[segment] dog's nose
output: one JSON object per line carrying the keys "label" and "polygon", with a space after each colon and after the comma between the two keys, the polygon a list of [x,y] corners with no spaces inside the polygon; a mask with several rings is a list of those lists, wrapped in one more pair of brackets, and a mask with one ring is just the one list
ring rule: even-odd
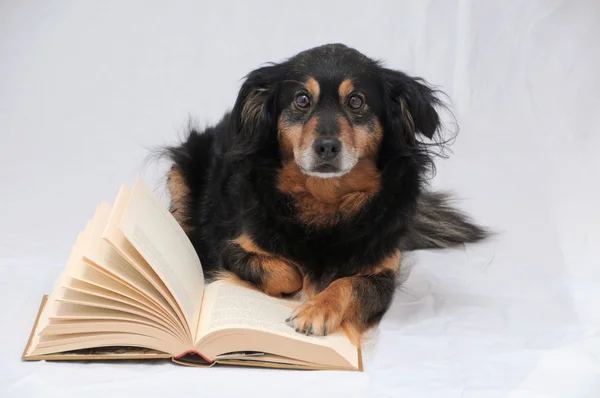
{"label": "dog's nose", "polygon": [[314,141],[313,146],[315,152],[316,152],[320,159],[328,161],[333,159],[341,152],[342,145],[339,139],[333,138],[319,138]]}

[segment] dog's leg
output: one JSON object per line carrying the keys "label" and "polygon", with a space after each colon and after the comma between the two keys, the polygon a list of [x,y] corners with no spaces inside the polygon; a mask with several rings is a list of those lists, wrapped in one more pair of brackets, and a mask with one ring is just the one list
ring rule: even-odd
{"label": "dog's leg", "polygon": [[278,296],[295,293],[301,289],[303,285],[303,278],[296,264],[286,259],[263,250],[256,245],[248,235],[243,234],[228,244],[223,254],[222,261],[222,265],[224,269],[234,274],[239,278],[256,286],[266,293],[273,296]]}
{"label": "dog's leg", "polygon": [[310,335],[324,335],[335,332],[340,326],[346,327],[355,335],[360,335],[368,328],[378,322],[387,310],[392,301],[395,288],[396,276],[400,263],[400,253],[396,252],[379,264],[371,268],[367,273],[354,276],[340,278],[335,280],[321,292],[296,308],[287,322],[299,332]]}

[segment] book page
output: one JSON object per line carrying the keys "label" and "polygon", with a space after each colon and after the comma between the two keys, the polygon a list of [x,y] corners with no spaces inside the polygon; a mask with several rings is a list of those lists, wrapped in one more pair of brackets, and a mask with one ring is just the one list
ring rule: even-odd
{"label": "book page", "polygon": [[125,277],[140,275],[161,297],[162,301],[167,303],[166,307],[175,314],[179,322],[191,341],[193,339],[192,332],[178,302],[160,277],[125,236],[119,226],[130,201],[132,192],[128,187],[122,186],[118,194],[109,217],[108,222],[102,236],[113,248],[118,255],[110,257],[110,260],[116,260],[121,256],[125,262],[117,262],[113,265],[119,266],[119,270],[121,274],[131,268],[136,272],[126,272]]}
{"label": "book page", "polygon": [[280,334],[284,334],[295,337],[296,331],[287,325],[284,321],[290,314],[297,303],[286,300],[279,300],[261,293],[219,281],[209,285],[205,293],[206,297],[205,308],[202,314],[200,334],[207,334],[218,329],[228,329],[236,327],[245,328],[254,328]]}
{"label": "book page", "polygon": [[155,323],[144,317],[128,313],[122,311],[98,307],[90,306],[83,304],[76,304],[68,302],[62,302],[60,301],[55,304],[56,310],[49,319],[54,323],[63,321],[108,320],[129,321],[154,325]]}
{"label": "book page", "polygon": [[83,349],[105,347],[114,347],[131,346],[148,348],[175,355],[185,351],[188,347],[175,341],[171,342],[145,335],[129,333],[107,332],[103,333],[101,332],[95,333],[79,333],[71,335],[59,335],[39,336],[39,340],[28,354],[32,356],[54,354],[62,352]]}
{"label": "book page", "polygon": [[[168,331],[183,341],[186,341],[186,335],[184,335],[179,327],[170,320],[165,318],[162,314],[158,314],[150,308],[146,307],[140,306],[138,302],[128,297],[116,292],[76,279],[67,279],[65,288],[70,290],[88,294],[94,296],[108,299],[133,306],[152,315],[152,319],[157,321],[154,326]],[[132,320],[138,317],[132,314]]]}
{"label": "book page", "polygon": [[180,331],[182,331],[181,325],[176,322],[176,318],[170,317],[163,309],[135,290],[125,284],[113,279],[106,274],[85,262],[82,262],[81,267],[82,271],[78,274],[70,275],[73,280],[82,282],[94,287],[102,289],[112,293],[127,297],[132,300],[138,305],[152,312],[171,324]]}
{"label": "book page", "polygon": [[87,264],[80,264],[71,271],[72,277],[83,280],[126,295],[138,301],[142,304],[150,307],[163,314],[177,324],[181,330],[186,330],[186,326],[182,322],[170,304],[154,286],[108,242],[102,238],[104,233],[107,228],[112,211],[111,206],[107,203],[102,203],[97,209],[93,219],[89,238],[85,239],[81,245],[81,255]]}
{"label": "book page", "polygon": [[188,237],[171,214],[143,182],[138,179],[132,191],[131,196],[120,223],[119,228],[127,239],[152,268],[164,283],[179,305],[192,332],[192,336],[196,335],[204,288],[204,277],[199,258]]}
{"label": "book page", "polygon": [[200,338],[219,330],[248,329],[253,329],[288,338],[326,347],[332,348],[352,364],[357,366],[357,349],[343,333],[337,333],[326,336],[306,336],[297,332],[285,322],[299,302],[275,298],[254,290],[222,281],[217,281],[207,286],[205,292],[202,315],[200,321],[200,329],[198,334]]}
{"label": "book page", "polygon": [[[143,325],[146,336],[141,336],[133,329],[128,333],[132,333],[131,337],[125,337],[114,345],[130,344],[132,339],[138,339],[138,344],[144,344],[143,340],[148,338],[158,342],[157,347],[171,347],[169,352],[179,353],[182,346],[189,344],[180,338],[175,330],[161,325],[162,320],[151,313],[138,307],[138,303],[126,297],[122,297],[120,301],[109,299],[110,293],[104,297],[87,294],[73,289],[78,289],[76,280],[72,278],[72,274],[78,274],[81,266],[90,267],[81,258],[81,249],[87,242],[95,223],[91,220],[86,223],[86,229],[79,234],[75,244],[72,249],[65,268],[56,282],[43,310],[38,319],[27,351],[27,355],[39,355],[71,348],[66,348],[61,346],[51,347],[51,344],[40,351],[40,345],[48,336],[52,336],[56,318],[66,316],[75,322],[63,320],[58,322],[66,326],[65,322],[87,328],[88,322],[79,316],[93,315],[97,317],[99,312],[103,312],[105,317],[108,316],[107,311],[119,314],[121,337],[127,328]],[[81,341],[82,347],[93,346],[94,342]],[[70,312],[76,305],[80,311]],[[127,299],[131,301],[133,305],[126,304]],[[143,323],[137,322],[140,318],[146,321]],[[88,311],[93,307],[98,311]]]}
{"label": "book page", "polygon": [[85,225],[84,229],[78,234],[67,260],[67,264],[65,268],[60,274],[54,283],[53,289],[47,299],[43,310],[39,315],[31,340],[29,351],[33,350],[39,341],[40,337],[39,332],[43,330],[49,323],[49,319],[57,313],[59,305],[57,300],[60,294],[63,290],[64,281],[68,278],[68,269],[73,267],[73,264],[80,260],[80,253],[78,250],[86,239],[90,235],[92,227],[92,220],[88,220]]}
{"label": "book page", "polygon": [[[103,297],[65,287],[62,287],[58,293],[56,299],[56,301],[90,306],[121,311],[125,313],[133,314],[137,316],[142,316],[159,325],[164,325],[164,321],[148,311],[133,305],[127,303],[123,301],[115,300],[107,297]],[[64,284],[68,286],[68,282],[65,279]]]}

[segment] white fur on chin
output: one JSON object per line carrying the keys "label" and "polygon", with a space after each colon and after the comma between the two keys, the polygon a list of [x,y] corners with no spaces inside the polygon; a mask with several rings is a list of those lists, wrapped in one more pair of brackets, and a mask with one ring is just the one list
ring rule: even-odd
{"label": "white fur on chin", "polygon": [[347,170],[336,172],[315,172],[309,171],[302,169],[302,172],[312,177],[325,178],[323,179],[329,178],[340,177],[348,173],[351,170]]}
{"label": "white fur on chin", "polygon": [[341,157],[341,166],[342,170],[335,172],[318,172],[309,170],[319,161],[316,158],[314,151],[309,149],[301,152],[295,151],[294,155],[296,162],[304,174],[314,177],[326,179],[340,177],[348,173],[358,162],[358,158],[356,150],[349,151],[344,146],[340,155]]}

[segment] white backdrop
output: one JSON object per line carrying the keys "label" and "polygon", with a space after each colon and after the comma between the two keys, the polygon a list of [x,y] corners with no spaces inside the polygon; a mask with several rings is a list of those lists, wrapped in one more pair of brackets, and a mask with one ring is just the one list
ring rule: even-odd
{"label": "white backdrop", "polygon": [[[197,396],[486,397],[600,397],[600,219],[598,207],[600,161],[596,155],[600,146],[600,3],[593,0],[488,1],[458,0],[345,2],[311,1],[294,2],[110,1],[0,1],[0,397],[78,396],[131,397],[132,390],[145,397],[184,394]],[[175,142],[191,117],[202,125],[215,121],[232,105],[242,77],[253,68],[325,42],[343,42],[443,88],[452,99],[461,129],[449,160],[440,161],[434,185],[457,192],[461,207],[502,234],[487,243],[451,250],[416,252],[409,260],[413,270],[378,331],[365,350],[364,374],[235,369],[190,369],[168,364],[79,364],[21,363],[19,357],[28,337],[41,295],[49,292],[80,229],[101,200],[112,200],[122,182],[131,184],[139,172],[160,190],[160,166],[146,163],[149,147]]]}

